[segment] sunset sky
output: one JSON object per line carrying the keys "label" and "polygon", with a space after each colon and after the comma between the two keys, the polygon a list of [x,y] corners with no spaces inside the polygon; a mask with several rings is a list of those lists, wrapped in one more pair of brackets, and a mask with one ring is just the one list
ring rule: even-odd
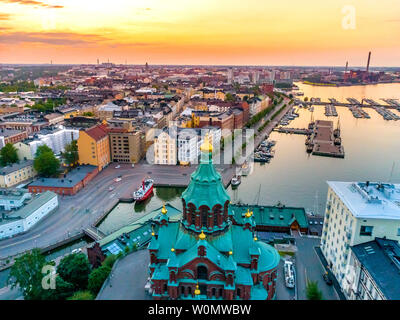
{"label": "sunset sky", "polygon": [[[0,63],[56,63],[96,63],[97,58],[102,62],[109,60],[116,63],[152,64],[289,65],[344,65],[348,60],[350,66],[365,65],[368,51],[372,51],[371,66],[400,66],[400,0],[303,0],[299,1],[289,0],[270,1],[266,0],[118,0],[0,0]],[[354,30],[342,28],[343,7],[352,4],[355,8],[356,26]]]}

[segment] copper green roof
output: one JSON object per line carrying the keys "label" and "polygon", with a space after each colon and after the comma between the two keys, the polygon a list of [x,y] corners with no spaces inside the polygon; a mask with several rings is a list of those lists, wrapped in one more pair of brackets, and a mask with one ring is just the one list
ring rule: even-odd
{"label": "copper green roof", "polygon": [[230,198],[224,187],[220,174],[215,169],[212,163],[211,157],[211,153],[206,153],[202,152],[200,164],[195,172],[191,176],[191,181],[187,189],[183,192],[182,197],[185,200],[186,204],[193,203],[198,208],[203,205],[205,205],[211,209],[212,209],[214,205],[219,204],[223,206],[225,202],[230,200]]}
{"label": "copper green roof", "polygon": [[253,215],[256,226],[288,227],[295,221],[299,224],[300,228],[308,228],[308,223],[305,211],[303,208],[287,207],[265,206],[258,206],[236,205],[230,205],[230,213],[233,214],[236,223],[241,224],[245,223],[245,219],[244,215],[250,207],[250,211],[253,211]]}

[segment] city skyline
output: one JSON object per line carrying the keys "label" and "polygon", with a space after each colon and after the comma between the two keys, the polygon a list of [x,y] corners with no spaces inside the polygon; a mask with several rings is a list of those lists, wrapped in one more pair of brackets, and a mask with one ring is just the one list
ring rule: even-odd
{"label": "city skyline", "polygon": [[[0,0],[0,63],[31,63],[80,64],[110,61],[123,64],[142,64],[146,61],[150,64],[249,65],[344,66],[347,60],[350,66],[365,66],[368,51],[373,51],[371,67],[398,66],[400,59],[400,46],[396,40],[400,35],[399,23],[400,3],[390,0],[384,0],[379,5],[371,1],[336,2],[328,4],[313,0],[308,0],[303,6],[254,1],[247,3],[220,1],[216,3],[207,0],[200,3],[149,1],[137,1],[133,3],[125,0],[113,1],[79,2],[75,0],[44,1]],[[343,19],[352,15],[347,6],[354,6],[354,28],[343,28]]]}

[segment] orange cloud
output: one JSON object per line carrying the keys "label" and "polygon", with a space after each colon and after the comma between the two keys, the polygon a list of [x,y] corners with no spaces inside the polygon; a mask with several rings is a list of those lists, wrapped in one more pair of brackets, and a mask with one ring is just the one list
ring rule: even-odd
{"label": "orange cloud", "polygon": [[50,5],[41,1],[31,0],[0,0],[0,2],[7,3],[14,3],[22,5],[38,6],[48,8],[63,8],[63,6],[59,5]]}
{"label": "orange cloud", "polygon": [[9,44],[28,43],[39,43],[51,45],[80,45],[97,44],[100,42],[107,40],[108,39],[100,35],[88,34],[84,34],[61,32],[11,32],[7,33],[0,34],[0,42]]}
{"label": "orange cloud", "polygon": [[5,13],[0,13],[0,21],[10,20],[10,16],[12,15]]}

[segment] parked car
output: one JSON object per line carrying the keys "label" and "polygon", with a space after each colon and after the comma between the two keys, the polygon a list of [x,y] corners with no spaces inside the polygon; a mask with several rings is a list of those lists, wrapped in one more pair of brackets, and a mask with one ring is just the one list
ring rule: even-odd
{"label": "parked car", "polygon": [[118,169],[122,166],[118,165],[114,168],[117,169]]}
{"label": "parked car", "polygon": [[324,272],[323,278],[327,285],[332,285],[333,283],[332,279],[331,278],[328,273],[327,271],[325,274]]}
{"label": "parked car", "polygon": [[287,288],[294,288],[295,286],[294,270],[294,266],[293,262],[286,260],[284,263],[285,284]]}
{"label": "parked car", "polygon": [[132,168],[136,167],[134,166],[136,165],[132,163]]}
{"label": "parked car", "polygon": [[117,182],[121,181],[123,179],[119,177],[117,178],[115,178],[114,181]]}

